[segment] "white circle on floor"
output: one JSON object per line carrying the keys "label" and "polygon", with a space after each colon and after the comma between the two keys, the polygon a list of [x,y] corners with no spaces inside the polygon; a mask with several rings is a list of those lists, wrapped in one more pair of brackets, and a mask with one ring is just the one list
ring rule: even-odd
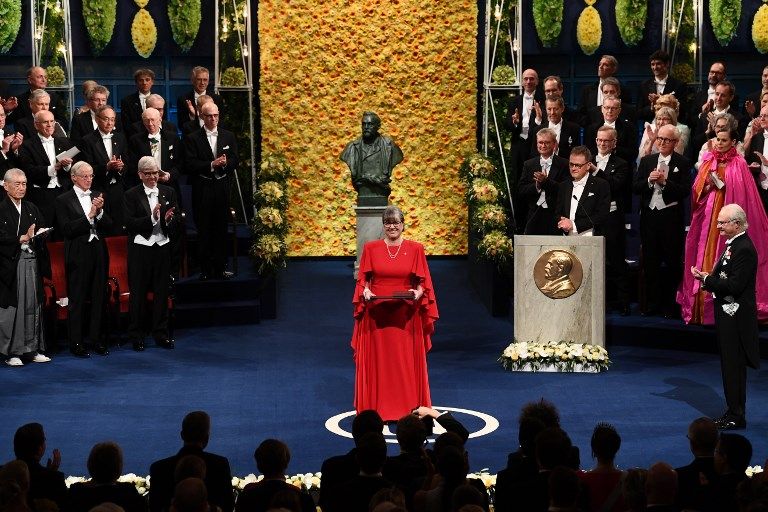
{"label": "white circle on floor", "polygon": [[[484,426],[480,429],[474,432],[470,432],[469,438],[475,438],[490,434],[499,427],[499,421],[494,417],[485,413],[461,408],[434,406],[432,407],[440,412],[449,411],[453,413],[457,420],[461,422],[461,415],[467,415],[476,417],[484,421]],[[333,416],[326,420],[325,425],[326,429],[333,433],[343,437],[352,438],[352,433],[345,430],[341,427],[341,423],[344,419],[356,415],[356,411],[353,410]],[[383,432],[388,443],[397,443],[394,432],[385,424]],[[435,420],[433,433],[436,437],[446,431],[445,430]],[[430,442],[434,441],[430,438]]]}

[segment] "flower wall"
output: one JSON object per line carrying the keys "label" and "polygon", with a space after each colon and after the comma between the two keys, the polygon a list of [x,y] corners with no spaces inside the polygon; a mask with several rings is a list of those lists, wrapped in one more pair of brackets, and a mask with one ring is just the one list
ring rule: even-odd
{"label": "flower wall", "polygon": [[407,0],[377,3],[360,0],[295,0],[290,1],[265,0],[259,1],[260,81],[263,152],[283,153],[295,172],[290,182],[288,253],[293,256],[330,256],[355,254],[355,194],[347,166],[337,158],[348,142],[360,136],[361,115],[369,109],[382,117],[381,133],[391,136],[405,153],[405,160],[394,169],[390,202],[401,207],[406,215],[406,236],[424,244],[429,255],[465,254],[467,249],[466,210],[458,170],[465,154],[475,150],[476,110],[476,58],[477,4],[475,0],[429,3]]}

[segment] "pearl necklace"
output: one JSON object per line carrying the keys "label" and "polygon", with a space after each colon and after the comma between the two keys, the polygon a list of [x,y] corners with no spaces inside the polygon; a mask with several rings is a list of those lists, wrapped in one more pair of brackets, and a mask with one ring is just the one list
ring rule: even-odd
{"label": "pearl necklace", "polygon": [[399,253],[402,246],[402,240],[401,243],[397,246],[397,250],[393,255],[391,251],[390,250],[390,246],[385,243],[387,249],[388,255],[390,259],[396,259]]}

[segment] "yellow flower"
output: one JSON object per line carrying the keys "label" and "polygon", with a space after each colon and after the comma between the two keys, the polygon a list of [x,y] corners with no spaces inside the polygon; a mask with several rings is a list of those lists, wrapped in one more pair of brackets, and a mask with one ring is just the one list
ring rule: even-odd
{"label": "yellow flower", "polygon": [[588,5],[582,12],[579,17],[577,24],[577,40],[583,52],[587,55],[593,55],[600,45],[602,34],[602,29],[600,16],[598,12],[592,5]]}
{"label": "yellow flower", "polygon": [[768,5],[763,4],[757,11],[754,17],[752,27],[752,38],[756,49],[762,54],[768,52]]}

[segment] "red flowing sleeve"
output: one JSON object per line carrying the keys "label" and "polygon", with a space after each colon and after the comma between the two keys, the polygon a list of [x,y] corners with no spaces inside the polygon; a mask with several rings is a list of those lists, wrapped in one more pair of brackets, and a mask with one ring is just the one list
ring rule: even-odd
{"label": "red flowing sleeve", "polygon": [[353,295],[353,317],[357,319],[362,315],[366,305],[363,296],[363,291],[365,287],[366,281],[373,269],[372,262],[372,249],[371,245],[377,241],[374,241],[365,243],[360,260],[360,265],[358,271],[358,276]]}
{"label": "red flowing sleeve", "polygon": [[419,281],[424,291],[423,295],[419,301],[419,312],[421,319],[423,331],[427,344],[426,348],[428,351],[431,347],[431,341],[430,337],[434,330],[434,323],[439,317],[434,289],[423,246],[416,242],[410,242],[413,246],[416,253],[413,263],[412,273]]}

